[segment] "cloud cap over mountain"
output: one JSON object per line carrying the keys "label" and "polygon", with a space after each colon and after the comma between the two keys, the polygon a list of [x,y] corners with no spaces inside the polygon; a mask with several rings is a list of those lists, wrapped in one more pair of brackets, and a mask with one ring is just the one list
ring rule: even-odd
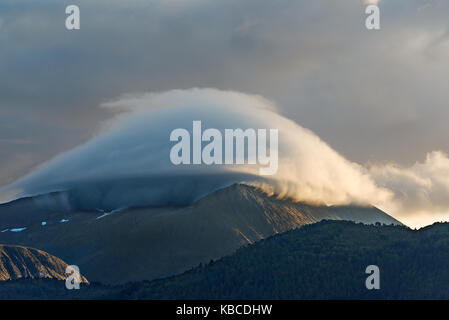
{"label": "cloud cap over mountain", "polygon": [[[3,190],[7,193],[17,189],[19,196],[31,195],[64,190],[76,190],[77,197],[86,198],[81,202],[102,205],[106,209],[116,209],[120,207],[151,205],[186,204],[211,191],[235,182],[253,183],[266,190],[302,201],[336,204],[381,202],[387,199],[388,192],[376,186],[362,167],[345,159],[310,131],[301,127],[294,122],[277,114],[275,104],[259,96],[230,91],[222,91],[214,89],[193,89],[128,95],[104,104],[103,107],[118,109],[123,112],[104,123],[99,133],[88,142],[48,162],[29,175]],[[170,132],[178,128],[191,129],[193,120],[201,120],[204,128],[229,129],[279,129],[279,170],[274,176],[262,177],[258,175],[258,165],[173,165],[169,159],[170,148],[175,144],[169,140]]]}

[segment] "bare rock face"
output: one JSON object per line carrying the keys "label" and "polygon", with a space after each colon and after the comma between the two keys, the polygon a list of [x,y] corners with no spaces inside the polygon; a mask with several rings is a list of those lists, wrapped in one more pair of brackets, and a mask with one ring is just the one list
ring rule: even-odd
{"label": "bare rock face", "polygon": [[[52,278],[60,280],[64,280],[68,277],[65,273],[68,264],[62,260],[43,251],[27,247],[11,245],[0,245],[0,281],[13,280],[21,278]],[[83,283],[88,283],[87,279],[83,276],[81,276]]]}

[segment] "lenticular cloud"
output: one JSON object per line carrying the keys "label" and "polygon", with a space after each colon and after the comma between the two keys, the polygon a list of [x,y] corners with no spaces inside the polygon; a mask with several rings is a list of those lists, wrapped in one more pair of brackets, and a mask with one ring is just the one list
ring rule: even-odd
{"label": "lenticular cloud", "polygon": [[[13,184],[0,190],[2,194],[13,194],[12,198],[16,198],[65,190],[70,196],[71,205],[84,209],[103,209],[107,210],[135,206],[186,205],[204,195],[224,186],[239,182],[250,183],[271,192],[302,201],[321,202],[332,204],[363,203],[381,203],[390,196],[390,192],[377,186],[362,167],[345,159],[313,133],[290,120],[276,113],[276,105],[262,97],[237,92],[212,89],[192,89],[127,95],[104,104],[100,107],[111,109],[117,113],[115,117],[102,124],[98,134],[86,143],[56,157]],[[274,176],[264,177],[258,175],[259,165],[175,165],[170,162],[170,150],[174,143],[169,140],[171,131],[177,128],[192,129],[193,120],[201,120],[204,129],[215,128],[223,131],[227,129],[279,129],[279,154],[278,171]]]}

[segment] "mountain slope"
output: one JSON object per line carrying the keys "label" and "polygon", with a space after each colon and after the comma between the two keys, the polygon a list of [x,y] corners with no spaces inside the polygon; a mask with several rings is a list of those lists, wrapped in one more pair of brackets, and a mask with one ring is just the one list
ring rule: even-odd
{"label": "mountain slope", "polygon": [[[21,278],[48,278],[61,280],[65,280],[67,277],[65,273],[67,263],[60,259],[47,253],[33,248],[18,246],[4,245],[0,245],[0,281],[20,279]],[[82,277],[82,282],[87,282],[86,278]]]}
{"label": "mountain slope", "polygon": [[[379,226],[356,224],[352,222],[328,220],[276,235],[239,249],[236,253],[205,265],[194,268],[180,275],[159,280],[130,283],[119,286],[107,286],[93,284],[75,292],[66,290],[59,281],[44,279],[18,280],[0,283],[0,296],[12,299],[210,299],[404,299],[449,299],[449,268],[449,223],[437,224],[418,230],[413,230],[400,226]],[[365,272],[367,265],[378,265],[380,272],[380,290],[367,290],[364,283],[368,276]]]}
{"label": "mountain slope", "polygon": [[[0,233],[0,242],[38,247],[80,267],[81,272],[91,280],[106,283],[121,283],[138,280],[160,278],[179,273],[199,264],[231,254],[240,247],[270,236],[325,219],[341,220],[346,219],[368,223],[379,222],[389,224],[400,224],[399,222],[376,208],[356,207],[337,207],[315,206],[269,196],[254,188],[244,185],[233,185],[206,196],[190,206],[179,208],[136,208],[110,213],[68,211],[36,210],[14,211],[14,204],[8,204],[7,209],[0,205],[0,230],[9,230]],[[10,232],[11,228],[25,228],[19,232]],[[43,219],[47,219],[45,226],[41,225]],[[23,219],[22,215],[27,215],[27,221]]]}
{"label": "mountain slope", "polygon": [[[377,226],[356,224],[352,222],[334,221],[325,221],[274,236],[250,246],[239,249],[236,253],[205,266],[196,268],[181,275],[151,282],[145,282],[133,287],[129,285],[122,293],[123,298],[127,296],[139,299],[449,299],[449,223],[435,225],[416,231],[401,226]],[[365,281],[368,276],[365,272],[368,265],[378,265],[380,272],[380,290],[366,290]]]}

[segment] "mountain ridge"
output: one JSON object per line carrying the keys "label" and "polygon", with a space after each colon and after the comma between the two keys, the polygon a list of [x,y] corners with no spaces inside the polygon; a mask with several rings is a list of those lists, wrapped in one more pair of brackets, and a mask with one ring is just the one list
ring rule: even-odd
{"label": "mountain ridge", "polygon": [[[161,278],[180,273],[200,263],[205,263],[233,253],[237,249],[273,235],[326,219],[345,220],[368,223],[401,224],[397,220],[375,208],[347,206],[339,207],[314,206],[268,195],[253,187],[242,184],[235,184],[214,192],[185,207],[133,208],[114,213],[69,211],[65,212],[26,209],[14,211],[11,205],[8,213],[4,214],[0,205],[0,230],[11,228],[27,228],[20,232],[0,232],[0,243],[16,244],[36,247],[79,266],[81,271],[89,280],[112,284]],[[41,224],[45,218],[45,225]]]}
{"label": "mountain ridge", "polygon": [[[447,267],[449,259],[449,223],[438,223],[416,231],[404,226],[367,225],[352,222],[326,220],[264,239],[254,244],[240,248],[231,255],[193,268],[181,274],[158,280],[134,282],[116,286],[106,286],[95,282],[81,290],[66,291],[60,281],[47,279],[34,279],[0,282],[0,296],[10,299],[152,299],[158,300],[187,299],[223,299],[227,300],[244,299],[308,299],[449,299],[449,291],[446,285],[449,279],[449,271]],[[367,290],[365,282],[368,275],[365,271],[367,265],[376,264],[380,269],[381,290]]]}
{"label": "mountain ridge", "polygon": [[[8,245],[0,244],[0,281],[13,280],[24,278],[45,278],[61,280],[65,280],[67,276],[65,273],[68,264],[62,260],[43,251],[33,248],[15,245]],[[83,276],[81,276],[84,283],[88,283],[87,279]]]}

